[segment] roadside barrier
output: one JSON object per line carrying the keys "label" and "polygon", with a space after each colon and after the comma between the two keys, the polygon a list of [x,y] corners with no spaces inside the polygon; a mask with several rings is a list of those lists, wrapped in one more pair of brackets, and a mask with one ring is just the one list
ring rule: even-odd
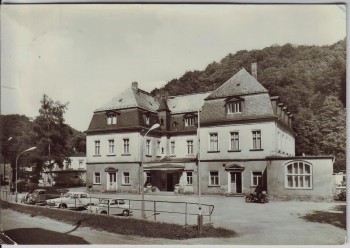
{"label": "roadside barrier", "polygon": [[[142,200],[136,199],[126,199],[117,197],[115,198],[97,198],[99,197],[78,198],[72,199],[68,204],[63,197],[55,200],[55,204],[50,205],[42,204],[42,202],[35,204],[36,205],[52,208],[57,207],[70,209],[73,210],[83,210],[85,212],[93,214],[101,214],[101,209],[105,210],[104,214],[109,215],[115,215],[114,207],[119,208],[120,209],[119,214],[123,215],[123,210],[128,210],[128,217],[134,216],[136,218],[142,218],[141,206]],[[144,200],[145,204],[145,219],[149,220],[176,223],[185,225],[196,224],[198,213],[199,215],[199,204],[195,202],[173,201],[149,200]],[[204,224],[212,224],[212,214],[214,210],[214,205],[201,203],[201,214],[204,219]],[[2,190],[0,193],[0,198],[4,201],[15,202],[16,195],[10,191]],[[105,204],[107,200],[111,199],[116,199],[124,201],[120,206]],[[18,194],[18,203],[27,203],[24,201],[26,193]],[[183,218],[179,218],[179,216],[183,216]]]}

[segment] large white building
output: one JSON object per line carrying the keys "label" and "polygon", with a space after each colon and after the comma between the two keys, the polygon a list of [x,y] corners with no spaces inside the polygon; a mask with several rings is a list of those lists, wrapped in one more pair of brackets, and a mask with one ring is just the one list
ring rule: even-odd
{"label": "large white building", "polygon": [[[174,96],[169,96],[164,92],[155,97],[138,88],[138,84],[134,82],[131,87],[94,112],[91,122],[87,131],[87,185],[90,190],[126,192],[139,192],[143,185],[149,184],[163,191],[173,191],[176,184],[181,192],[198,193],[198,179],[201,183],[201,192],[206,193],[241,194],[253,191],[258,187],[269,191],[270,195],[283,198],[296,197],[307,198],[320,197],[327,198],[331,197],[332,171],[332,157],[295,157],[295,135],[292,128],[292,115],[278,97],[270,96],[267,90],[250,74],[245,69],[241,70],[212,92]],[[159,123],[161,128],[151,131],[145,139],[145,134],[154,123]],[[145,182],[141,182],[141,160],[144,160]],[[318,180],[313,177],[319,170],[321,175]],[[253,64],[252,71],[256,76],[256,64]],[[143,159],[140,158],[143,150]]]}

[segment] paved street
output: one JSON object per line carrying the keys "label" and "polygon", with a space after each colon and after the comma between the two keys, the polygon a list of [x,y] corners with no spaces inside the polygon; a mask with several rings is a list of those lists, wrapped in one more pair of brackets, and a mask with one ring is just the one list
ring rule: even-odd
{"label": "paved street", "polygon": [[[238,233],[238,237],[227,239],[195,239],[178,241],[158,239],[138,238],[122,235],[110,235],[104,232],[100,232],[86,228],[78,228],[68,234],[81,237],[89,243],[96,244],[207,244],[280,244],[304,245],[333,244],[343,244],[345,241],[346,230],[342,228],[329,224],[314,222],[308,222],[300,217],[306,214],[317,211],[337,213],[336,206],[344,206],[345,202],[298,202],[294,201],[288,202],[273,202],[266,204],[246,203],[242,197],[206,196],[202,196],[202,202],[206,204],[213,204],[215,207],[212,218],[212,222],[215,227],[224,227],[233,230]],[[7,231],[18,228],[31,228],[38,227],[57,232],[64,233],[76,227],[39,217],[24,217],[18,218],[19,214],[6,209],[3,214],[4,228]],[[173,195],[146,195],[145,200],[182,201],[195,202],[198,200],[197,196]],[[160,213],[157,217],[157,221],[164,221],[184,224],[184,215],[171,215]],[[141,195],[97,194],[91,194],[97,197],[119,197],[129,199],[141,199]],[[133,218],[140,218],[140,213],[136,210]],[[189,222],[195,222],[195,216],[194,218]]]}

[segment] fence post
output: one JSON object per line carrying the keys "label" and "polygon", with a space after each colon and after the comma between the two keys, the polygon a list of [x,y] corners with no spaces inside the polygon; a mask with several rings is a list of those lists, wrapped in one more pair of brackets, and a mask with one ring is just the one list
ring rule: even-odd
{"label": "fence post", "polygon": [[129,213],[128,218],[130,218],[131,214],[130,210],[131,212],[131,200],[130,199],[128,200],[129,202],[128,206],[129,204]]}
{"label": "fence post", "polygon": [[107,215],[109,215],[109,211],[110,203],[108,199],[107,203],[107,207],[108,211]]}
{"label": "fence post", "polygon": [[156,221],[156,201],[154,201],[154,221]]}
{"label": "fence post", "polygon": [[209,204],[208,208],[209,212],[209,223],[211,226],[211,207]]}
{"label": "fence post", "polygon": [[90,202],[89,206],[90,210],[90,214],[92,212],[91,209],[91,197],[89,197]]}
{"label": "fence post", "polygon": [[187,225],[187,201],[185,204],[185,225]]}

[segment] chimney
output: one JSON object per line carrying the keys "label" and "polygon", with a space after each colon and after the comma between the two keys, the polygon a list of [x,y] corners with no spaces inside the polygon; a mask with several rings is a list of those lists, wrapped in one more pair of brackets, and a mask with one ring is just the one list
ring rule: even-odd
{"label": "chimney", "polygon": [[255,61],[253,64],[252,62],[251,69],[251,73],[254,78],[257,79],[257,64]]}
{"label": "chimney", "polygon": [[138,82],[132,82],[132,86],[131,87],[133,91],[137,92],[138,90]]}

